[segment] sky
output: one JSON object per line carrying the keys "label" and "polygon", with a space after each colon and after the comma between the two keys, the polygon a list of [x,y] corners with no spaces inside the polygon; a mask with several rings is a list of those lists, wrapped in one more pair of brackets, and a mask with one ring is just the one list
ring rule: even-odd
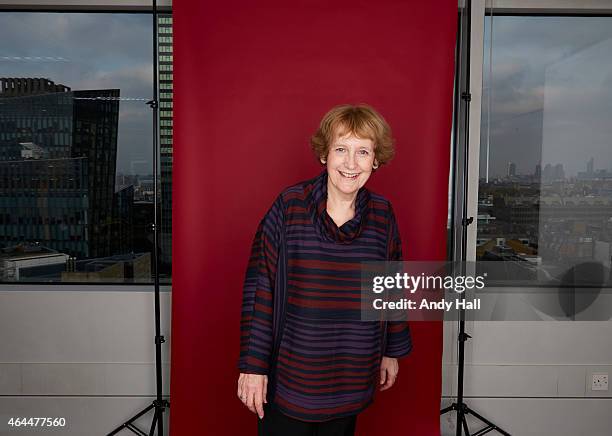
{"label": "sky", "polygon": [[[586,163],[593,156],[596,169],[612,169],[612,52],[612,17],[584,17],[486,16],[485,21],[480,176],[485,178],[487,161],[489,165],[489,177],[504,176],[507,172],[508,162],[516,162],[518,174],[533,174],[537,163],[563,164],[567,176],[575,176],[578,171],[586,171]],[[489,147],[488,161],[486,151],[487,142]]]}
{"label": "sky", "polygon": [[[121,97],[150,99],[153,93],[152,16],[147,14],[0,12],[0,77],[43,77],[69,87],[73,90],[119,88]],[[120,101],[117,161],[117,172],[130,173],[132,162],[147,161],[148,172],[152,172],[152,110],[142,101]],[[16,57],[43,57],[43,60],[13,59]]]}

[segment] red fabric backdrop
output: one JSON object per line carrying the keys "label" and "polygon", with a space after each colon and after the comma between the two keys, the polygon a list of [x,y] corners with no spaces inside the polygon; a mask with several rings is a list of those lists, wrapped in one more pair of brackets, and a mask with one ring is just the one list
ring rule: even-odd
{"label": "red fabric backdrop", "polygon": [[[457,6],[456,0],[418,1],[367,0],[339,1],[224,1],[182,0],[174,2],[174,87],[173,256],[171,404],[171,435],[255,435],[256,419],[236,398],[241,288],[252,238],[260,218],[283,187],[316,175],[320,170],[307,144],[322,115],[335,104],[367,102],[377,108],[392,126],[397,142],[397,159],[372,176],[367,187],[391,199],[398,217],[406,260],[438,260],[446,257],[447,200]],[[412,323],[414,352],[400,363],[400,376],[394,389],[377,395],[375,404],[360,416],[358,435],[439,435],[442,325],[438,323]]]}

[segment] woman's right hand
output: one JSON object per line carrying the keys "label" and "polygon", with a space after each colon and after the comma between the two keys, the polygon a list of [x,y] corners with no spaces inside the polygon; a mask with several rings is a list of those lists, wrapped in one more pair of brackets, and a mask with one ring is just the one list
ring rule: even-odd
{"label": "woman's right hand", "polygon": [[237,394],[240,399],[249,409],[249,410],[258,415],[261,420],[264,416],[263,404],[267,402],[266,398],[267,394],[267,387],[268,379],[266,375],[254,374],[240,373],[238,381],[238,387]]}

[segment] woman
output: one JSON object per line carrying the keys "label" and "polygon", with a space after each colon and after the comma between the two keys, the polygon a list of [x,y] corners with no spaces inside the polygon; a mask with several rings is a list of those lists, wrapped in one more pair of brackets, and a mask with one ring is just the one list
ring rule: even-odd
{"label": "woman", "polygon": [[381,115],[367,105],[343,105],[334,108],[325,115],[311,142],[314,153],[325,168],[317,177],[290,187],[282,192],[263,218],[256,232],[244,286],[241,329],[241,352],[239,362],[238,398],[259,417],[259,434],[267,436],[336,435],[354,435],[356,416],[372,402],[377,383],[383,391],[394,385],[399,368],[397,359],[408,354],[412,348],[410,332],[405,322],[368,322],[360,320],[360,261],[401,260],[401,241],[390,201],[363,188],[373,172],[390,161],[394,153],[391,130]]}

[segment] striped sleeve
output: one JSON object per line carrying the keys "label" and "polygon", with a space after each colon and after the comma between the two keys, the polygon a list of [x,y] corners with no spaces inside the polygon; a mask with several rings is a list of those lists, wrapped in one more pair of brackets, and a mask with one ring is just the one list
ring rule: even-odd
{"label": "striped sleeve", "polygon": [[[409,326],[406,321],[388,321],[385,356],[395,358],[403,357],[409,354],[412,349],[412,341]],[[391,204],[389,204],[388,258],[389,261],[402,261],[402,249],[401,240],[397,223]]]}
{"label": "striped sleeve", "polygon": [[259,224],[252,244],[251,253],[244,281],[241,320],[241,338],[240,355],[238,366],[240,372],[256,374],[267,374],[273,341],[273,296],[280,237],[280,232],[282,227],[283,209],[281,196],[279,196]]}

